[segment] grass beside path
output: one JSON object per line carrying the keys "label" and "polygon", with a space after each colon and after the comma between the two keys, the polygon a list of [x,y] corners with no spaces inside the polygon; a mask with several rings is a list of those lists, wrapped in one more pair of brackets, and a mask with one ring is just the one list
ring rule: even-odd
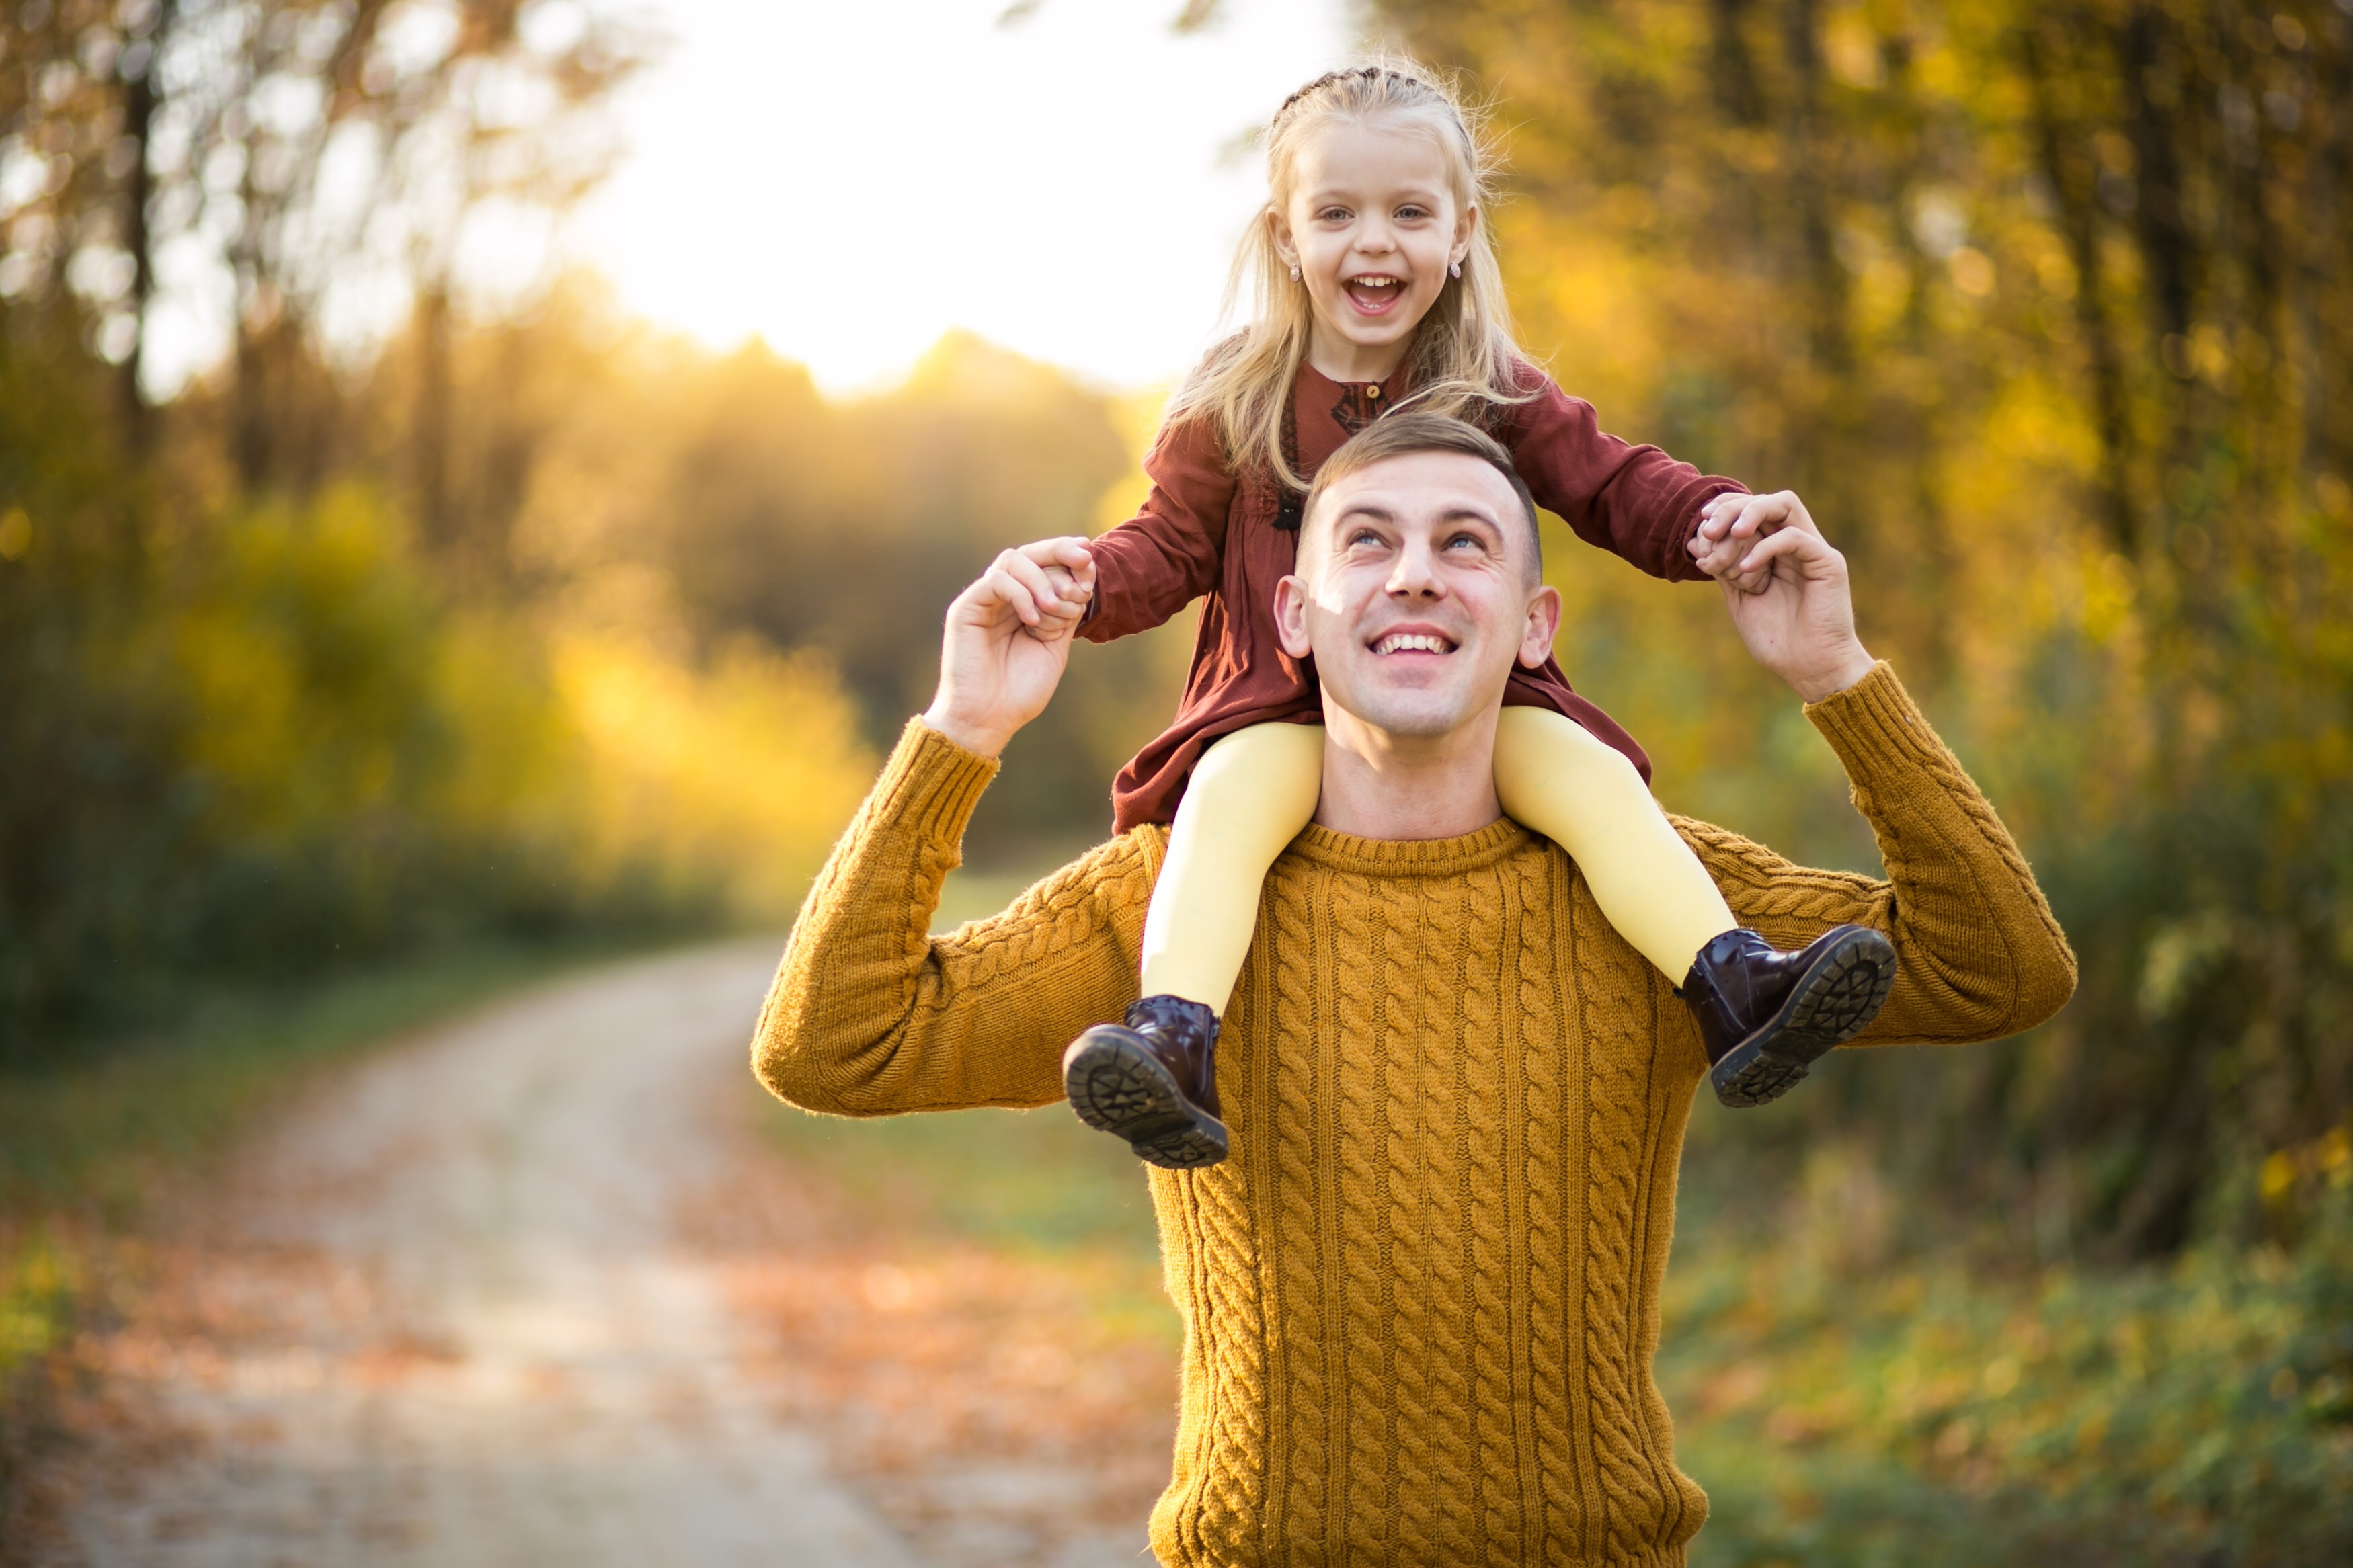
{"label": "grass beside path", "polygon": [[2039,1271],[1972,1253],[1967,1240],[1903,1224],[1906,1195],[1884,1189],[1868,1154],[1828,1145],[1810,1151],[1799,1172],[1758,1170],[1702,1109],[1688,1152],[1674,1258],[1667,1277],[1658,1378],[1676,1417],[1678,1462],[1709,1490],[1712,1516],[1693,1546],[1694,1568],[2335,1568],[2353,1560],[2353,1144],[2344,1129],[2265,1162],[2262,1202],[2275,1236],[2262,1244],[2205,1240],[2167,1262],[2114,1269],[2054,1266]]}
{"label": "grass beside path", "polygon": [[184,1023],[43,1067],[0,1071],[0,1224],[23,1225],[58,1214],[120,1224],[133,1217],[156,1182],[198,1166],[316,1068],[529,982],[614,954],[611,944],[544,948],[482,947],[295,991],[217,995],[193,1004]]}
{"label": "grass beside path", "polygon": [[262,1117],[327,1068],[513,989],[624,951],[609,942],[532,947],[475,947],[297,991],[214,995],[193,1003],[180,1026],[94,1047],[80,1058],[0,1072],[0,1563],[20,1505],[24,1463],[56,1434],[58,1401],[81,1376],[67,1354],[79,1324],[101,1317],[135,1274],[139,1232],[154,1199],[198,1175]]}

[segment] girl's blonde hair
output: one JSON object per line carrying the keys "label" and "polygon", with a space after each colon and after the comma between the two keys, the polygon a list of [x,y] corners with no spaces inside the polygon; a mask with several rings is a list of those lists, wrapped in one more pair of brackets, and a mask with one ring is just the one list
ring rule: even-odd
{"label": "girl's blonde hair", "polygon": [[1482,110],[1467,104],[1451,81],[1407,58],[1385,58],[1359,68],[1327,73],[1295,91],[1274,114],[1264,137],[1269,204],[1244,233],[1229,274],[1225,308],[1230,313],[1246,290],[1255,290],[1257,310],[1250,325],[1215,348],[1171,402],[1166,419],[1170,428],[1191,417],[1213,421],[1234,468],[1262,468],[1292,489],[1306,487],[1284,449],[1285,414],[1293,386],[1308,351],[1314,314],[1306,285],[1292,276],[1275,247],[1276,226],[1290,205],[1299,152],[1312,135],[1334,123],[1379,121],[1423,129],[1443,153],[1457,202],[1480,210],[1458,278],[1450,277],[1413,334],[1406,363],[1411,392],[1404,403],[1478,424],[1490,405],[1527,401],[1524,356],[1513,339],[1504,289],[1484,216],[1493,198],[1496,161]]}

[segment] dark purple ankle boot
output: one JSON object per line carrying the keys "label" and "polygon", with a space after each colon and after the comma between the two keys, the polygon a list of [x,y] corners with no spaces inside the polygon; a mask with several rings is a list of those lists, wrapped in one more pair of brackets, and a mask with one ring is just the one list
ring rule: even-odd
{"label": "dark purple ankle boot", "polygon": [[1841,924],[1796,953],[1781,953],[1753,931],[1739,928],[1713,939],[1702,949],[1679,992],[1696,1018],[1711,1065],[1711,1082],[1721,1103],[1736,1109],[1764,1104],[1778,1097],[1806,1076],[1814,1059],[1861,1032],[1884,1005],[1895,976],[1896,958],[1887,937],[1869,928]]}
{"label": "dark purple ankle boot", "polygon": [[1085,1031],[1064,1054],[1064,1086],[1072,1109],[1087,1125],[1127,1140],[1143,1161],[1166,1169],[1196,1169],[1215,1165],[1227,1157],[1229,1135],[1221,1120],[1215,1082],[1214,1048],[1219,1025],[1209,1007],[1169,994],[1141,998],[1126,1009],[1124,1025],[1099,1025]]}

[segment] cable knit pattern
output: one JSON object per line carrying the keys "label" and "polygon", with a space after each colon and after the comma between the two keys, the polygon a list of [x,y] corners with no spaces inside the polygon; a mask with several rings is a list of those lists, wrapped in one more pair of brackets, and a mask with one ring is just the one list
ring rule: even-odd
{"label": "cable knit pattern", "polygon": [[[1219,1086],[1233,1139],[1231,1158],[1207,1172],[1149,1173],[1172,1295],[1185,1326],[1179,1428],[1171,1484],[1151,1522],[1154,1551],[1171,1568],[1235,1564],[1676,1564],[1705,1515],[1704,1495],[1674,1468],[1671,1423],[1651,1375],[1683,1131],[1706,1067],[1695,1028],[1663,981],[1604,921],[1571,861],[1507,821],[1455,840],[1377,844],[1311,826],[1276,866],[1219,1050]],[[776,1094],[816,1110],[851,1115],[1054,1100],[1063,1046],[1134,999],[1141,925],[1166,837],[1140,827],[1039,884],[1000,916],[934,937],[927,927],[971,808],[995,769],[913,724],[804,908],[757,1028],[754,1068]],[[1788,946],[1850,920],[1889,931],[1903,964],[1894,995],[1863,1042],[1963,1042],[2012,1034],[2051,1015],[2073,991],[2073,960],[2015,843],[1886,668],[1808,711],[1845,764],[1889,869],[1888,880],[1800,868],[1720,828],[1678,821],[1742,920]]]}

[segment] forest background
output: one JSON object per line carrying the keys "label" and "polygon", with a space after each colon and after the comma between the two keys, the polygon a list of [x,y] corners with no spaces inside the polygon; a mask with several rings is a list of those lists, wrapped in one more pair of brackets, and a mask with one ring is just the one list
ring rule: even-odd
{"label": "forest background", "polygon": [[[1866,642],[1893,658],[2018,830],[2084,962],[2081,994],[2056,1022],[1998,1048],[1847,1063],[1774,1115],[1697,1133],[1664,1371],[1717,1502],[1720,1560],[2343,1562],[2353,1533],[2353,5],[2169,0],[1606,0],[1382,4],[1366,29],[1458,69],[1493,102],[1513,174],[1495,221],[1526,342],[1615,430],[1757,487],[1796,488],[1853,563]],[[1133,507],[1157,398],[1115,395],[957,334],[891,390],[839,400],[760,345],[719,356],[626,318],[592,275],[472,291],[454,240],[470,216],[552,225],[610,167],[605,110],[652,45],[606,13],[539,0],[7,0],[0,25],[0,1072],[19,1083],[100,1064],[202,996],[301,984],[468,945],[638,940],[786,917],[883,749],[931,689],[937,612],[998,546],[1108,525]],[[1560,536],[1570,675],[1647,742],[1665,801],[1823,863],[1874,863],[1828,752],[1724,632],[1714,594],[1645,580]],[[981,865],[1034,868],[1107,827],[1106,780],[1171,710],[1187,627],[1079,655],[1054,707],[1018,742],[969,845]],[[217,280],[230,352],[163,402],[140,377],[160,268],[202,264]],[[0,1196],[0,1300],[67,1295],[28,1186]],[[41,1331],[0,1333],[0,1374],[37,1360]]]}

